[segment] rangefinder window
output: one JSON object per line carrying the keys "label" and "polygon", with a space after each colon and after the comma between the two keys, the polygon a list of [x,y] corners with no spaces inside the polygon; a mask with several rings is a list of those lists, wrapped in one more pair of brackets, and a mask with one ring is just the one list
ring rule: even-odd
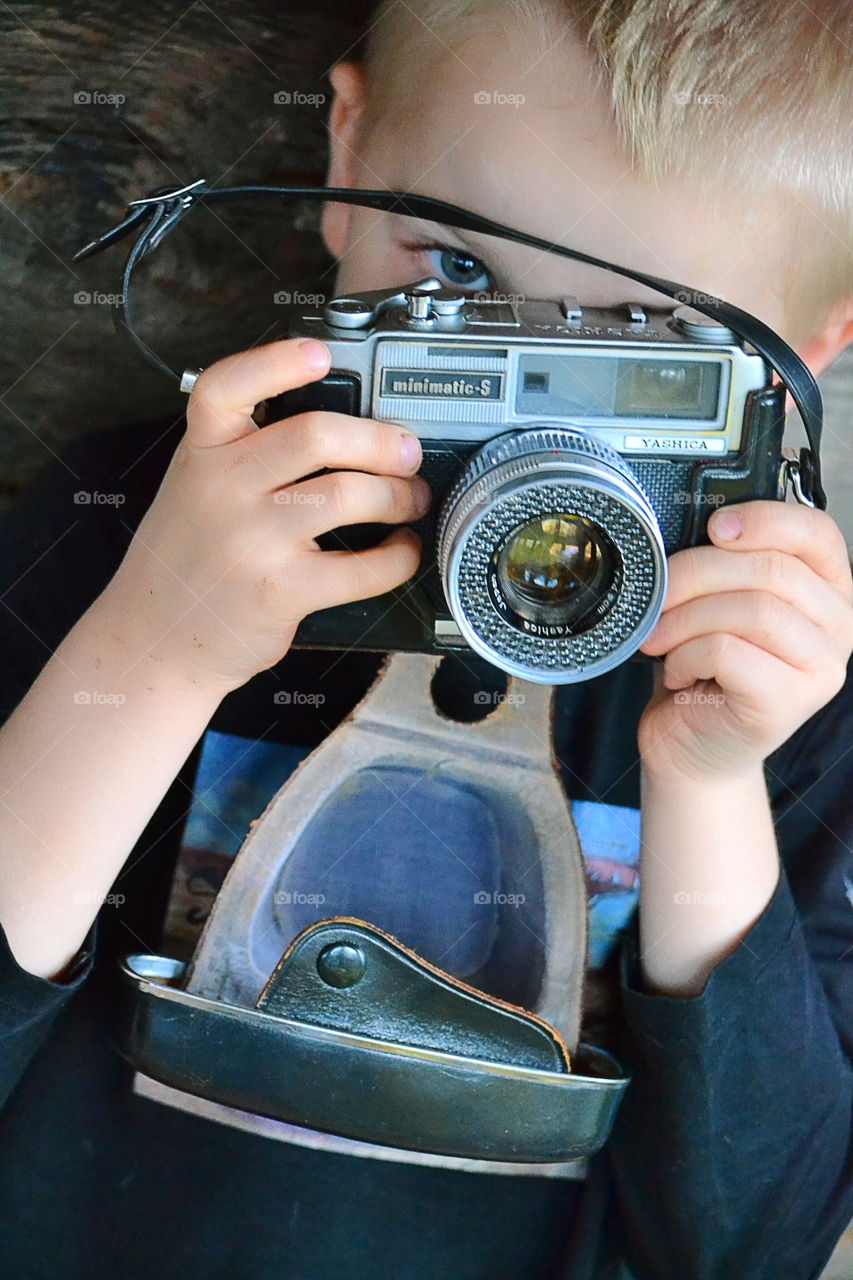
{"label": "rangefinder window", "polygon": [[522,355],[519,359],[519,374],[516,410],[522,414],[566,414],[586,418],[649,417],[665,419],[713,421],[719,417],[723,362],[619,358],[546,356]]}

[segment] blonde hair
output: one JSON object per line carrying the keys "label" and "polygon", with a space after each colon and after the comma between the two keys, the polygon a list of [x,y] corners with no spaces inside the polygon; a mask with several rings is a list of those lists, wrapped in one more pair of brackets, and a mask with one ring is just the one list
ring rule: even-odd
{"label": "blonde hair", "polygon": [[[381,104],[385,120],[405,99],[414,61],[438,59],[468,34],[524,21],[538,35],[544,49],[559,33],[561,24],[570,22],[586,42],[610,98],[619,144],[639,174],[652,183],[672,172],[701,187],[735,184],[761,193],[788,193],[795,198],[791,218],[803,221],[803,257],[788,264],[787,297],[790,330],[803,338],[853,295],[853,58],[853,7],[848,0],[815,0],[813,7],[782,0],[590,0],[382,0],[364,46],[373,98],[368,105],[368,118],[375,118]],[[423,39],[425,28],[438,39]]]}

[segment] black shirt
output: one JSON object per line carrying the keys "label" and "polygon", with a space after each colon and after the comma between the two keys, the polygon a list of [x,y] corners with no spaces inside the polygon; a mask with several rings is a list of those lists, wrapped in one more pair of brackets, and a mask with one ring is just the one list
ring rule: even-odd
{"label": "black shirt", "polygon": [[[158,949],[202,744],[189,757],[115,882],[125,903],[103,909],[65,983],[52,983],[20,969],[0,932],[0,1270],[16,1277],[290,1280],[523,1280],[815,1280],[853,1214],[850,1149],[853,1033],[853,679],[767,761],[766,769],[783,869],[771,901],[734,951],[715,967],[701,995],[684,999],[648,994],[639,977],[636,909],[619,933],[610,960],[620,999],[619,1055],[632,1077],[609,1140],[584,1181],[479,1174],[375,1160],[272,1141],[157,1104],[132,1092],[133,1070],[114,1047],[117,960],[130,951]],[[9,716],[57,645],[109,581],[156,490],[184,426],[180,421],[112,430],[78,442],[39,476],[22,504],[2,525],[0,718]],[[651,665],[629,661],[603,677],[558,689],[554,744],[564,788],[572,803],[640,808],[636,726],[651,691]],[[224,699],[209,728],[250,738],[269,732],[273,689],[321,687],[328,654],[292,651],[281,662]],[[351,710],[378,673],[381,655],[349,654],[325,689],[322,715],[312,703],[291,703],[279,740],[312,748]],[[122,503],[74,501],[80,491],[124,495]]]}

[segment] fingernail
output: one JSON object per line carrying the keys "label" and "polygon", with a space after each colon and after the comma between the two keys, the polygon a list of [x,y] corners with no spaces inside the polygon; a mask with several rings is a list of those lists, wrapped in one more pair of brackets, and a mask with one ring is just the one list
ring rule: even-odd
{"label": "fingernail", "polygon": [[420,461],[421,455],[421,448],[419,439],[415,436],[407,434],[402,437],[401,444],[401,457],[404,466],[408,468],[414,467]]}
{"label": "fingernail", "polygon": [[313,339],[307,339],[298,343],[305,365],[314,372],[327,369],[331,363],[331,354],[328,347],[322,343]]}
{"label": "fingernail", "polygon": [[742,532],[742,523],[741,516],[733,511],[719,511],[713,516],[712,533],[718,538],[726,540],[733,540]]}
{"label": "fingernail", "polygon": [[430,486],[422,477],[416,477],[413,483],[414,493],[416,508],[420,513],[425,513],[429,508],[432,497]]}

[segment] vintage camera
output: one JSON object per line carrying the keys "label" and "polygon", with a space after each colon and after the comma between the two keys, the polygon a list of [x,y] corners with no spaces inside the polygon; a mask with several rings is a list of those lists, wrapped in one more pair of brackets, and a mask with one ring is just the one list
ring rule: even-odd
{"label": "vintage camera", "polygon": [[[785,496],[781,481],[785,394],[764,358],[727,328],[688,306],[652,313],[636,303],[608,309],[582,308],[574,298],[546,301],[455,292],[431,277],[400,289],[333,298],[311,314],[293,315],[289,334],[322,338],[334,355],[325,379],[266,401],[264,422],[317,408],[401,423],[421,438],[424,476],[434,492],[430,513],[414,525],[423,539],[422,563],[414,577],[395,592],[311,614],[297,630],[296,647],[436,652],[471,649],[501,670],[530,681],[557,685],[592,678],[633,656],[660,616],[667,584],[667,556],[680,548],[707,542],[706,521],[718,504]],[[319,540],[322,547],[362,548],[388,535],[387,525],[341,527]]]}

